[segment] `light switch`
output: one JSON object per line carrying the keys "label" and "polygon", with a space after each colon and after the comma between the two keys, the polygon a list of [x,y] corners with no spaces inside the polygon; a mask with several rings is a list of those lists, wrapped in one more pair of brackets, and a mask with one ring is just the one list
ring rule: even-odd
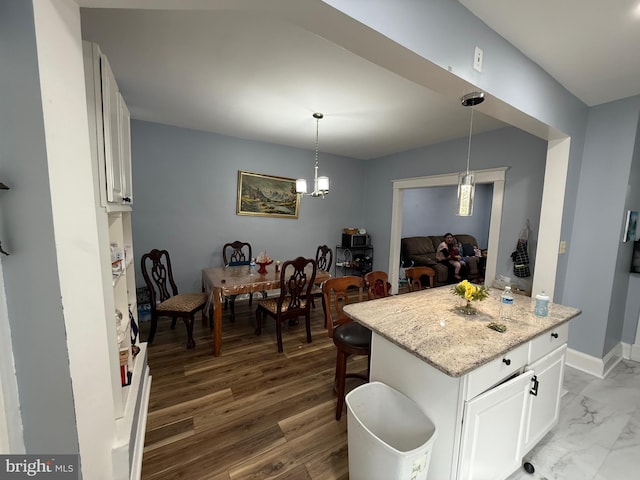
{"label": "light switch", "polygon": [[566,252],[566,241],[560,241],[559,248],[559,254],[565,254]]}

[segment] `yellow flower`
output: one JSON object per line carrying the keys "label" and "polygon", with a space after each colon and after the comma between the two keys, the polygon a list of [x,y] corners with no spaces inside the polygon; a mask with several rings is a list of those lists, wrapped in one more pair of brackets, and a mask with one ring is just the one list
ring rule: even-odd
{"label": "yellow flower", "polygon": [[476,288],[472,285],[471,284],[467,284],[466,286],[465,284],[465,293],[464,295],[467,300],[471,300],[473,299],[476,292]]}
{"label": "yellow flower", "polygon": [[469,301],[474,300],[482,300],[488,296],[488,292],[484,286],[477,286],[471,283],[466,280],[463,280],[451,289],[452,293],[459,296],[464,298]]}

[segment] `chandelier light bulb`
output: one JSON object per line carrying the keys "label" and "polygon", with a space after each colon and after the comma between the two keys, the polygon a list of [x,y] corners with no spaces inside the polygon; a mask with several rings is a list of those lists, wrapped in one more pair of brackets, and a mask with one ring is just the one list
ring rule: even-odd
{"label": "chandelier light bulb", "polygon": [[[316,120],[316,137],[315,154],[314,177],[314,183],[313,181],[314,188],[313,192],[308,193],[308,195],[315,197],[323,197],[329,193],[329,178],[326,176],[318,176],[319,163],[318,159],[319,153],[319,120],[323,118],[323,113],[314,113],[313,116]],[[307,184],[305,179],[296,179],[296,193],[303,195],[307,194],[307,189]]]}

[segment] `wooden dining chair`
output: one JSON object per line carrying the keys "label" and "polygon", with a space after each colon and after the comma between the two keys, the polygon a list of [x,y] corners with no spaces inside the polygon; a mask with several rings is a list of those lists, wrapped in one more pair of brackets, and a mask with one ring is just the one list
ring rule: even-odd
{"label": "wooden dining chair", "polygon": [[[333,252],[331,248],[326,245],[318,246],[316,253],[316,262],[318,271],[322,271],[330,273],[333,260]],[[315,298],[320,298],[323,302],[323,294],[322,290],[321,285],[314,285],[312,292],[312,308],[315,308]]]}
{"label": "wooden dining chair", "polygon": [[336,420],[340,420],[344,408],[346,381],[347,378],[356,378],[369,381],[369,358],[366,375],[357,372],[347,373],[347,363],[350,355],[365,355],[369,357],[371,348],[371,331],[359,323],[351,320],[343,311],[344,306],[348,304],[357,291],[357,302],[363,301],[363,291],[365,287],[365,281],[362,277],[354,276],[347,276],[343,277],[331,278],[323,283],[325,322],[327,326],[329,336],[332,338],[337,350],[334,384],[334,391],[337,395]]}
{"label": "wooden dining chair", "polygon": [[[250,265],[252,257],[252,248],[250,243],[237,240],[236,241],[224,244],[222,253],[223,257],[224,266],[237,266]],[[225,297],[225,310],[229,305],[230,311],[230,321],[235,323],[235,302],[237,295],[232,295],[228,297]],[[249,305],[253,304],[252,303],[253,294],[249,293]]]}
{"label": "wooden dining chair", "polygon": [[195,312],[202,311],[205,316],[204,308],[207,303],[208,295],[204,293],[194,293],[180,294],[173,277],[170,257],[167,250],[154,249],[144,254],[141,259],[141,268],[144,280],[150,292],[151,316],[151,323],[147,343],[152,344],[157,328],[158,317],[172,317],[171,329],[175,328],[177,318],[182,318],[185,324],[187,332],[187,348],[195,348],[195,343],[193,336],[193,327]]}
{"label": "wooden dining chair", "polygon": [[405,275],[407,279],[409,290],[410,292],[434,287],[434,278],[436,274],[435,270],[433,268],[424,266],[419,266],[417,267],[410,267],[405,269]]}
{"label": "wooden dining chair", "polygon": [[386,272],[382,271],[373,271],[366,274],[364,277],[366,284],[368,300],[387,297],[391,295],[391,285],[388,281],[388,276]]}
{"label": "wooden dining chair", "polygon": [[[287,320],[295,320],[301,317],[305,317],[307,343],[311,343],[310,309],[311,293],[314,283],[317,269],[315,259],[298,258],[284,262],[281,267],[280,278],[280,293],[279,297],[261,299],[256,310],[256,318],[257,326],[254,334],[260,335],[262,330],[262,324],[267,314],[275,319],[278,352],[283,353],[282,332],[282,321]],[[304,270],[308,268],[310,272]]]}

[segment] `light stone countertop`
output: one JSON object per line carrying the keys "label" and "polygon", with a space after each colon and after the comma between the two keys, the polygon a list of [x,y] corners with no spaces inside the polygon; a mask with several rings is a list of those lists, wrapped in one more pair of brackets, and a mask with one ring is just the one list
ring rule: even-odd
{"label": "light stone countertop", "polygon": [[[461,314],[457,311],[465,303],[463,299],[452,294],[450,286],[446,286],[348,305],[343,309],[347,315],[451,377],[459,377],[500,356],[539,335],[567,322],[581,313],[580,309],[553,303],[549,303],[549,316],[540,318],[534,314],[535,299],[515,294],[513,319],[506,321],[499,320],[500,290],[491,288],[487,299],[472,302],[480,314],[471,316]],[[503,334],[487,327],[492,321],[505,324],[507,329]]]}

